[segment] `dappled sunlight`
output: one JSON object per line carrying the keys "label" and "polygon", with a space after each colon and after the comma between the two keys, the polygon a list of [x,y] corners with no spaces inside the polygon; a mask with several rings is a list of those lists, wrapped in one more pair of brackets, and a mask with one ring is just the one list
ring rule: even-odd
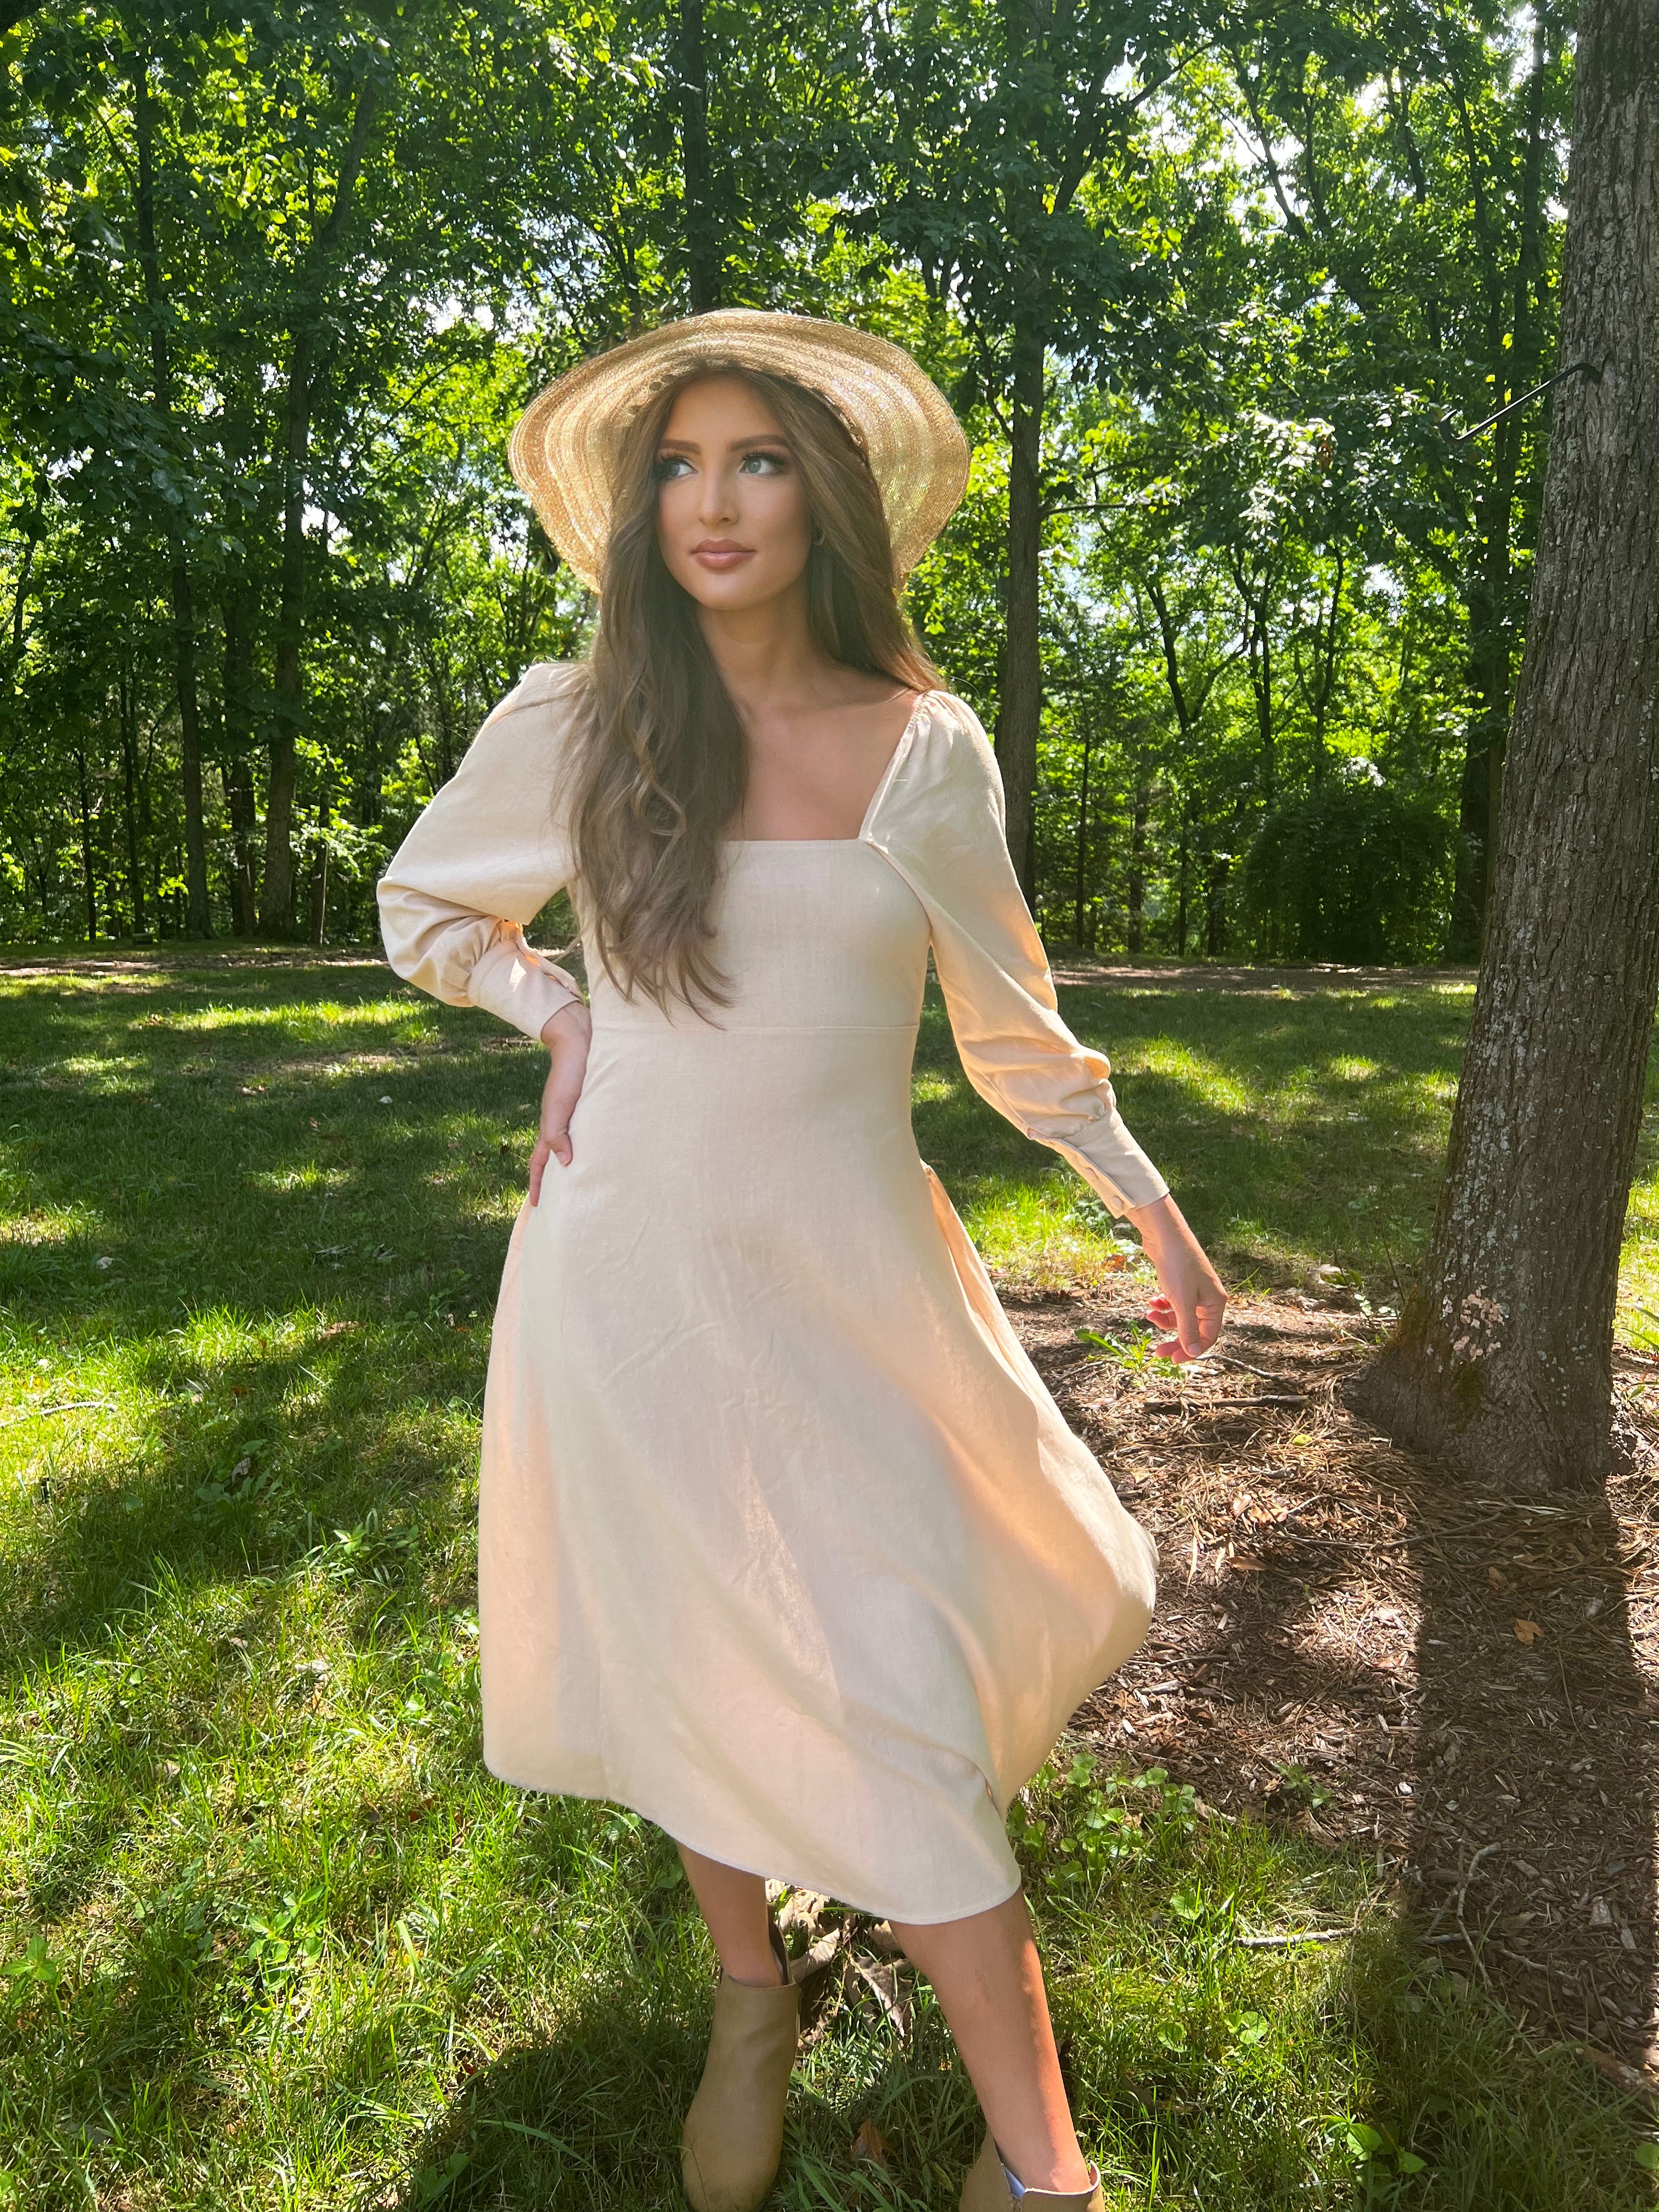
{"label": "dappled sunlight", "polygon": [[[545,2202],[549,2136],[647,2205],[672,2197],[677,2117],[696,2077],[710,1960],[671,1848],[647,1823],[612,1806],[520,1797],[483,1771],[477,1734],[475,1468],[490,1315],[534,1132],[542,1059],[470,1012],[438,1008],[400,1029],[380,971],[364,966],[365,1023],[338,969],[320,975],[327,1017],[307,1025],[295,970],[266,979],[278,1001],[241,1034],[229,991],[156,983],[149,1012],[185,1000],[185,1027],[131,1024],[131,997],[9,996],[33,1069],[5,1088],[0,1328],[0,1843],[10,1875],[3,1964],[39,1961],[15,1987],[13,2032],[29,2057],[10,2111],[41,2144],[82,2124],[89,2078],[105,2112],[195,2162],[205,2203],[249,2202],[248,2140],[294,2148],[296,2204],[356,2202],[369,2108],[410,2146],[407,2182],[380,2190],[386,2212],[426,2212],[484,2143],[507,2202]],[[1240,2203],[1314,2185],[1340,2203],[1356,2170],[1353,2129],[1395,2118],[1411,2056],[1385,2040],[1405,2018],[1435,2054],[1467,2053],[1472,2097],[1512,2063],[1401,1939],[1363,1860],[1193,1810],[1186,1791],[1133,1775],[1139,1826],[1102,1830],[1064,1777],[1042,1784],[1025,1847],[1085,2124],[1126,2175],[1154,2170],[1173,2126],[1188,2168],[1227,2175]],[[1274,1000],[1266,1041],[1214,1000],[1092,994],[1086,1025],[1114,1057],[1127,1115],[1202,1234],[1263,1272],[1389,1241],[1404,1254],[1426,1215],[1458,1035],[1417,999],[1379,1030],[1364,1001]],[[913,1095],[917,1141],[1016,1304],[1109,1281],[1137,1304],[1152,1286],[1083,1182],[972,1093],[930,994]],[[799,2159],[841,2157],[848,2112],[880,2087],[883,2112],[953,2178],[973,2152],[972,2101],[924,1992],[908,2038],[852,1997],[805,2053],[794,2123]],[[1377,1624],[1300,1595],[1285,1607],[1288,1657],[1312,1685],[1375,1650]],[[1307,1922],[1366,1927],[1332,1950],[1251,1950],[1234,1936]],[[161,1110],[135,1114],[106,1072],[115,1058]],[[1121,1867],[1090,1859],[1103,1832],[1134,1838]],[[1109,2171],[1109,2202],[1143,2202]],[[1039,1833],[1073,1854],[1043,1862]]]}
{"label": "dappled sunlight", "polygon": [[70,1205],[0,1218],[0,1243],[27,1246],[66,1246],[95,1242],[106,1225],[103,1213],[87,1205]]}
{"label": "dappled sunlight", "polygon": [[160,1029],[180,1034],[245,1030],[250,1033],[276,1031],[289,1043],[313,1043],[338,1048],[341,1030],[394,1030],[400,1041],[428,1040],[440,1032],[423,1005],[400,994],[357,1002],[298,999],[286,1001],[261,991],[258,1004],[213,1004],[198,1008],[151,1012],[129,1025],[135,1030]]}

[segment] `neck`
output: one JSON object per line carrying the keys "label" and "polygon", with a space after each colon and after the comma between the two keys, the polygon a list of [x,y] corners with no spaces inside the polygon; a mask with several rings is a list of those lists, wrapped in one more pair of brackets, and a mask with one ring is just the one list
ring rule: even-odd
{"label": "neck", "polygon": [[746,720],[763,706],[806,690],[830,664],[811,633],[804,588],[798,585],[776,599],[741,611],[699,607],[699,623],[720,674],[740,714]]}

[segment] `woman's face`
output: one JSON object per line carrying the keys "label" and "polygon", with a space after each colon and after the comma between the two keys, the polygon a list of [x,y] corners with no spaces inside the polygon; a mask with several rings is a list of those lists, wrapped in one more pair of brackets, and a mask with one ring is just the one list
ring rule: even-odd
{"label": "woman's face", "polygon": [[752,388],[739,377],[713,374],[686,386],[674,402],[655,459],[658,489],[657,526],[659,548],[671,574],[699,605],[712,611],[739,612],[775,599],[795,586],[805,571],[811,543],[811,520],[799,469],[772,414]]}

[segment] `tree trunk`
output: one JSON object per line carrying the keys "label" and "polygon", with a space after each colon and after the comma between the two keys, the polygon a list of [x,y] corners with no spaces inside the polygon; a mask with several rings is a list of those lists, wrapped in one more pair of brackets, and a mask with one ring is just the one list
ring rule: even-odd
{"label": "tree trunk", "polygon": [[328,833],[331,825],[331,804],[326,789],[319,798],[316,824],[318,836],[311,874],[311,941],[319,947],[325,943],[328,880]]}
{"label": "tree trunk", "polygon": [[[1460,786],[1458,849],[1446,948],[1448,959],[1462,962],[1478,958],[1491,902],[1493,840],[1498,827],[1511,684],[1510,597],[1514,584],[1513,520],[1519,482],[1523,423],[1516,415],[1494,428],[1490,473],[1476,500],[1477,563],[1466,598],[1469,647],[1468,678],[1474,702]],[[1521,159],[1521,229],[1507,346],[1498,298],[1492,297],[1489,341],[1494,371],[1493,403],[1498,405],[1538,380],[1539,346],[1533,295],[1543,275],[1541,226],[1543,152],[1546,131],[1542,89],[1549,64],[1544,10],[1535,16],[1526,143]],[[1486,223],[1483,195],[1474,210],[1478,226]],[[1496,252],[1489,246],[1483,258],[1496,267]]]}
{"label": "tree trunk", "polygon": [[1136,782],[1132,809],[1130,844],[1127,887],[1127,918],[1126,950],[1131,957],[1139,957],[1143,950],[1146,844],[1151,796],[1151,787],[1143,777]]}
{"label": "tree trunk", "polygon": [[1208,957],[1219,957],[1226,949],[1225,897],[1229,864],[1225,855],[1211,854],[1207,860],[1205,874],[1206,914],[1206,951]]}
{"label": "tree trunk", "polygon": [[1091,945],[1085,932],[1089,821],[1089,782],[1091,748],[1090,734],[1085,731],[1084,740],[1075,862],[1074,909],[1074,940],[1081,949]]}
{"label": "tree trunk", "polygon": [[283,434],[283,529],[273,674],[274,725],[270,740],[266,804],[266,829],[260,921],[263,931],[279,939],[291,936],[294,926],[293,809],[295,791],[297,732],[304,714],[303,646],[306,550],[304,514],[312,394],[310,379],[316,334],[314,327],[298,332],[291,346]]}
{"label": "tree trunk", "polygon": [[283,416],[283,528],[273,677],[274,708],[266,802],[266,838],[260,921],[264,932],[282,939],[293,935],[295,879],[292,841],[297,735],[306,714],[302,659],[307,558],[304,519],[316,351],[324,317],[324,295],[329,260],[346,222],[380,98],[380,81],[370,77],[358,91],[349,141],[342,156],[333,206],[312,241],[296,292]]}
{"label": "tree trunk", "polygon": [[76,751],[78,791],[81,854],[89,945],[95,945],[98,938],[98,915],[95,878],[91,847],[89,798],[84,749],[77,745]]}
{"label": "tree trunk", "polygon": [[[175,684],[179,716],[182,794],[184,804],[188,935],[204,937],[211,933],[206,870],[199,715],[191,581],[183,530],[171,523],[167,530]],[[155,411],[169,439],[173,427],[171,359],[155,222],[154,119],[148,77],[149,57],[141,51],[133,65],[137,182],[135,208],[148,317]]]}
{"label": "tree trunk", "polygon": [[136,710],[131,668],[124,665],[118,676],[118,702],[123,775],[123,800],[127,884],[131,935],[136,941],[144,936],[144,912],[137,823],[137,784]]}
{"label": "tree trunk", "polygon": [[702,0],[680,0],[678,45],[685,244],[690,312],[696,315],[720,307],[721,264],[711,204],[706,48]]}
{"label": "tree trunk", "polygon": [[227,580],[222,600],[223,641],[223,746],[221,771],[226,811],[231,825],[234,862],[231,886],[234,929],[240,937],[253,937],[258,921],[254,856],[257,831],[257,808],[249,758],[253,736],[252,699],[252,626],[245,579],[234,575]]}
{"label": "tree trunk", "polygon": [[1007,600],[996,751],[1006,795],[1007,845],[1028,905],[1036,908],[1035,803],[1037,751],[1043,695],[1040,622],[1041,457],[1044,395],[1044,354],[1041,343],[1029,342],[1016,365],[1013,377],[1007,549]]}
{"label": "tree trunk", "polygon": [[1588,0],[1581,18],[1563,292],[1563,360],[1590,360],[1604,374],[1560,386],[1545,493],[1528,638],[1509,755],[1491,914],[1443,1185],[1428,1255],[1392,1341],[1354,1389],[1359,1408],[1395,1435],[1512,1491],[1565,1487],[1601,1476],[1608,1450],[1611,1346],[1619,1257],[1659,983],[1659,13],[1648,0]]}

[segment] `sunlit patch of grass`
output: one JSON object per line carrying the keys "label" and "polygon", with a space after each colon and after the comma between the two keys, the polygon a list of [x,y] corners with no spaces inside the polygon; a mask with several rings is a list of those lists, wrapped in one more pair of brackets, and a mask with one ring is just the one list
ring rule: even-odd
{"label": "sunlit patch of grass", "polygon": [[[667,1840],[617,1808],[520,1797],[483,1771],[477,1744],[473,1476],[489,1314],[533,1133],[539,1056],[501,1049],[493,1023],[387,993],[383,972],[295,964],[12,985],[0,1096],[0,2207],[220,2212],[227,2206],[644,2212],[678,2202],[677,2129],[703,2056],[713,1962]],[[1589,2074],[1529,2051],[1480,1997],[1432,1966],[1365,1860],[1214,1819],[1154,1777],[1075,1771],[1065,1759],[1036,1784],[1016,1822],[1086,2138],[1115,2211],[1297,2212],[1314,2204],[1607,2212],[1644,2201],[1629,2120]],[[1155,991],[1091,999],[1085,1030],[1114,1052],[1127,1114],[1203,1235],[1264,1272],[1422,1218],[1408,1175],[1434,1157],[1462,1012],[1402,992],[1385,1021],[1358,996],[1221,1004]],[[844,2006],[803,2059],[776,2203],[792,2212],[853,2202],[948,2212],[979,2138],[971,2093],[926,1993],[904,2037],[871,2000]],[[1125,1258],[1077,1177],[986,1109],[964,1082],[931,998],[915,1087],[918,1138],[990,1260],[1018,1283],[1090,1281]],[[1251,1950],[1240,1933],[1342,1924],[1353,1936],[1304,1949]],[[867,2117],[894,2146],[891,2180],[860,2176],[847,2150]],[[127,1057],[155,1109],[109,1090],[104,1054]],[[1328,1060],[1373,1061],[1361,1121]],[[219,1048],[260,1066],[227,1079]]]}

